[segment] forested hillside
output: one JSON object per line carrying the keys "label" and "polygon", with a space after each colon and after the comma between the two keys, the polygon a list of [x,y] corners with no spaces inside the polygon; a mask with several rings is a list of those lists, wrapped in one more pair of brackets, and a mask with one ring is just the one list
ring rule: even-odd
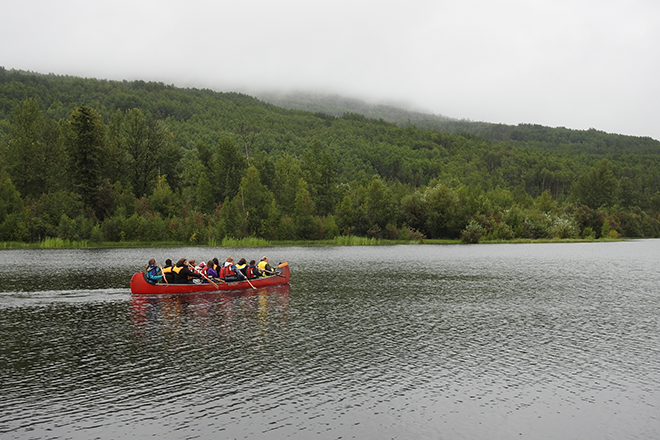
{"label": "forested hillside", "polygon": [[515,126],[511,125],[465,120],[404,109],[386,105],[372,104],[356,99],[347,98],[336,95],[315,94],[299,92],[290,93],[261,93],[257,96],[265,101],[284,108],[326,113],[340,117],[346,113],[356,113],[371,118],[395,123],[401,127],[413,125],[419,128],[426,128],[448,133],[469,134],[477,135],[496,142],[506,142],[513,145],[525,145],[551,149],[555,151],[574,152],[615,153],[623,151],[630,153],[653,153],[658,151],[658,141],[648,137],[644,138],[606,133],[595,129],[583,130],[568,129],[563,127],[553,128],[535,124],[522,123]]}
{"label": "forested hillside", "polygon": [[[603,236],[660,237],[660,143],[649,138],[611,135],[595,130],[577,131],[534,126],[499,126],[487,123],[482,130],[443,129],[441,125],[422,128],[419,123],[406,126],[349,112],[339,115],[281,108],[242,94],[180,88],[162,83],[111,81],[0,70],[0,241],[41,241],[48,237],[98,242],[128,240],[172,240],[197,243],[219,242],[226,237],[262,237],[273,240],[325,239],[344,234],[394,239],[461,238],[468,242],[483,239],[599,237]],[[437,124],[461,122],[436,120]]]}

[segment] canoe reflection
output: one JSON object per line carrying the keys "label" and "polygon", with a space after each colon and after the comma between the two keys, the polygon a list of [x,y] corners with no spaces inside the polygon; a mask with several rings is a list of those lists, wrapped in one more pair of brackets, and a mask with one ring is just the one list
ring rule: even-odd
{"label": "canoe reflection", "polygon": [[235,326],[245,324],[254,327],[255,323],[264,332],[269,326],[288,321],[290,285],[266,287],[254,290],[210,292],[167,295],[147,295],[133,294],[131,298],[131,308],[133,327],[137,337],[146,338],[156,334],[171,334],[185,331],[189,333],[214,331],[231,332]]}

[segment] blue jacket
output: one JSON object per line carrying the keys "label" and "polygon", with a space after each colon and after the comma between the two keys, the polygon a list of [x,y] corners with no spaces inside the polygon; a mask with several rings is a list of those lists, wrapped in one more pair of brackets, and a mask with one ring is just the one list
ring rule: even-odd
{"label": "blue jacket", "polygon": [[154,265],[150,265],[147,267],[146,274],[146,278],[149,283],[154,284],[155,284],[163,278],[163,276],[162,272],[160,268]]}

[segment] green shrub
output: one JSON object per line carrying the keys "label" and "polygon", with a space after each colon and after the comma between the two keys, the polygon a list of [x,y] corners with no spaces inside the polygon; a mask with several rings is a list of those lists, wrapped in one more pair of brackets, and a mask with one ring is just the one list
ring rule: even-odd
{"label": "green shrub", "polygon": [[336,236],[333,241],[335,245],[342,246],[356,246],[371,245],[375,245],[379,244],[379,240],[375,238],[371,237],[371,238],[366,237],[350,236]]}
{"label": "green shrub", "polygon": [[461,239],[464,243],[473,244],[478,243],[481,237],[485,235],[485,230],[480,224],[473,220],[471,220],[464,229],[461,234]]}

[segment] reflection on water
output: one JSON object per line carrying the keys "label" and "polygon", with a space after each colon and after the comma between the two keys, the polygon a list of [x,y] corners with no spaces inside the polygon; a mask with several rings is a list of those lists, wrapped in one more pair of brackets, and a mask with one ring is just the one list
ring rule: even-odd
{"label": "reflection on water", "polygon": [[[619,243],[515,245],[361,247],[357,248],[171,249],[0,251],[0,439],[232,438],[394,438],[409,439],[466,438],[655,439],[660,435],[660,240],[645,240]],[[269,255],[272,261],[288,260],[292,269],[291,285],[264,289],[176,295],[130,295],[129,277],[154,255],[159,261],[174,255],[224,254]],[[40,260],[40,271],[16,271]]]}
{"label": "reflection on water", "polygon": [[209,338],[218,337],[217,332],[229,334],[241,326],[252,327],[263,335],[269,332],[272,327],[276,328],[288,320],[289,297],[290,285],[286,285],[250,290],[194,293],[175,295],[131,295],[131,313],[135,334],[140,339],[149,339],[158,334],[170,334],[185,333],[188,337],[191,331],[202,331]]}

